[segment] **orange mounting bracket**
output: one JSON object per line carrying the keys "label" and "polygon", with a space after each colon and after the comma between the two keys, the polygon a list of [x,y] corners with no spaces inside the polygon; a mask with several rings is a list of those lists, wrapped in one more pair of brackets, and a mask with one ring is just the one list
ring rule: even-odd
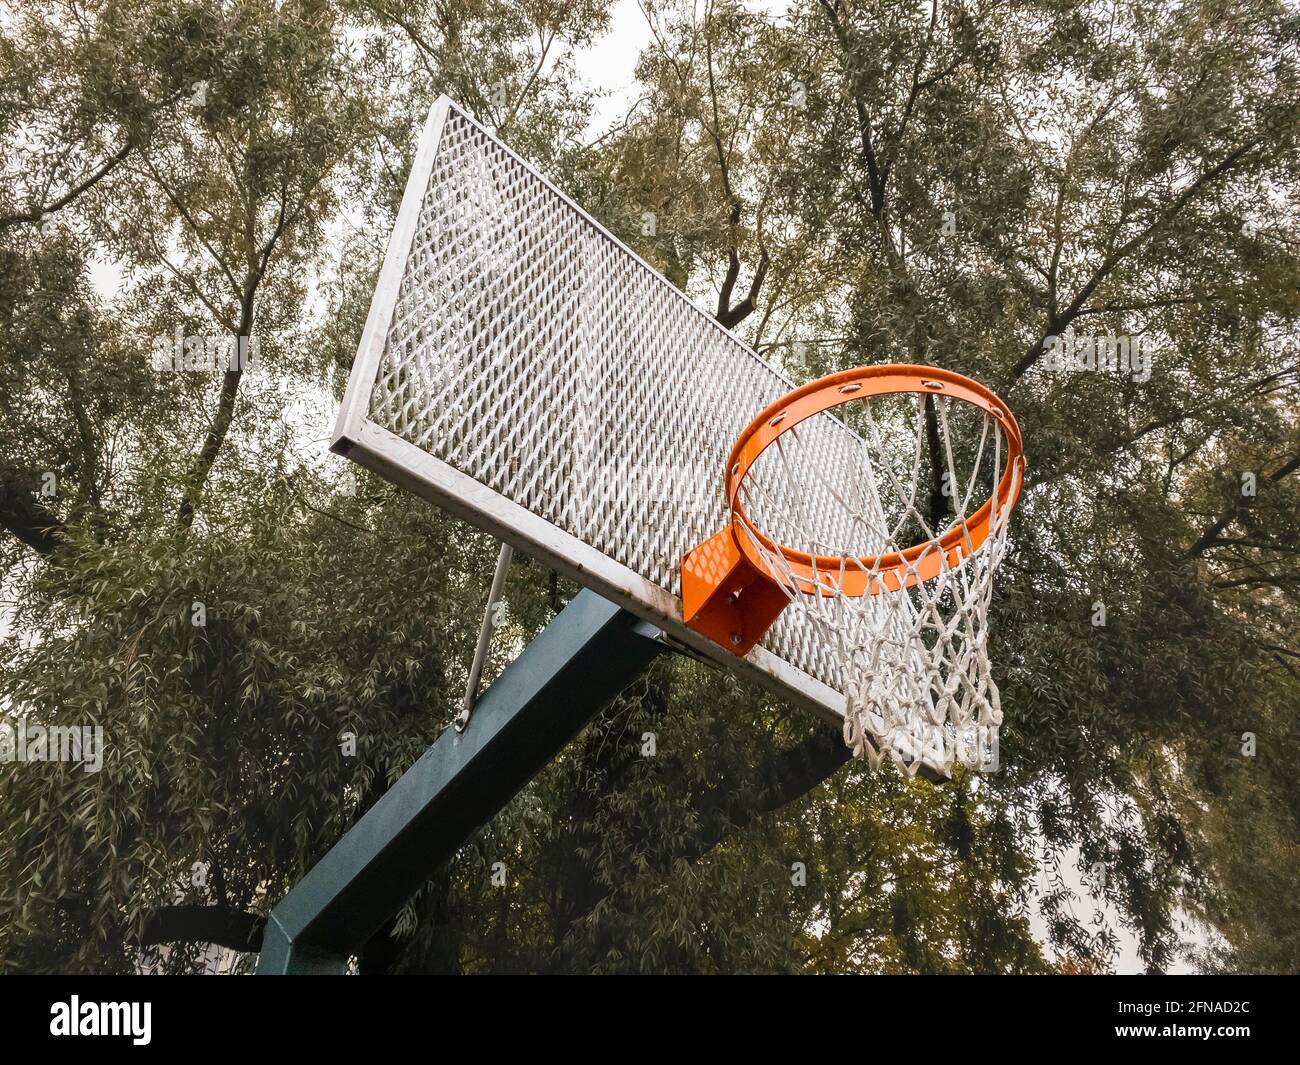
{"label": "orange mounting bracket", "polygon": [[739,655],[744,655],[758,642],[790,601],[790,597],[770,578],[756,568],[739,548],[733,529],[729,526],[686,554],[682,564],[683,617],[687,626]]}

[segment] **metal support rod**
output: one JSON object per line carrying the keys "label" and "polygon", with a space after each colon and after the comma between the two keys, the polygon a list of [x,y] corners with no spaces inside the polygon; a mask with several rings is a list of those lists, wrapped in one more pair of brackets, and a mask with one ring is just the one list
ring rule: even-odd
{"label": "metal support rod", "polygon": [[496,814],[591,718],[666,649],[658,629],[585,589],[513,661],[477,702],[474,728],[461,732],[449,728],[274,908],[267,921],[258,974],[343,973],[349,960],[427,878],[431,870],[451,856],[479,826]]}
{"label": "metal support rod", "polygon": [[502,542],[485,609],[474,657],[469,674],[461,709],[455,720],[455,726],[458,731],[463,730],[468,723],[477,697],[483,669],[492,638],[498,625],[495,617],[497,604],[501,597],[513,555],[513,548],[507,543]]}

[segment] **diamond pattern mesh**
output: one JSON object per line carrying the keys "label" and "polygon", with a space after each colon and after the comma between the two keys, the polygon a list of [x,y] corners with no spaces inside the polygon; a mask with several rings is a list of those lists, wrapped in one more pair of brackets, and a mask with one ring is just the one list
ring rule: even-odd
{"label": "diamond pattern mesh", "polygon": [[[757,413],[793,386],[454,107],[445,123],[401,281],[370,403],[371,420],[679,596],[681,556],[724,526],[723,468],[734,439]],[[809,524],[831,540],[850,533],[824,484],[859,468],[860,439],[836,420],[825,417],[806,430],[799,455],[822,471],[820,478],[773,476],[765,488],[776,499],[795,490]],[[838,664],[805,618],[788,610],[763,641],[772,652],[837,690],[844,690]],[[780,540],[790,532],[778,523],[765,530]],[[777,505],[773,515],[795,510]]]}

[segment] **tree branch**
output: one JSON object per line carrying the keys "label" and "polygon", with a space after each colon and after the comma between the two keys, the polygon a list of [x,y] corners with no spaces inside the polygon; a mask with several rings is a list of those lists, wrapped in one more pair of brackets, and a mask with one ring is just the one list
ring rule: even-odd
{"label": "tree branch", "polygon": [[145,922],[141,942],[144,947],[170,943],[209,943],[242,952],[255,952],[260,950],[266,918],[260,915],[222,906],[179,905],[160,908],[150,913]]}
{"label": "tree branch", "polygon": [[[1183,557],[1188,559],[1197,557],[1216,544],[1220,540],[1220,535],[1240,514],[1244,508],[1244,504],[1238,504],[1203,530],[1199,537],[1185,553]],[[1271,482],[1277,482],[1300,467],[1300,454],[1297,454],[1271,474],[1267,475],[1266,479]]]}
{"label": "tree branch", "polygon": [[26,545],[42,554],[50,554],[57,547],[64,529],[63,522],[34,498],[34,479],[10,468],[0,466],[0,526]]}
{"label": "tree branch", "polygon": [[[239,385],[242,378],[242,370],[237,368],[227,369],[224,375],[216,415],[193,466],[188,487],[182,499],[178,514],[178,525],[182,531],[187,531],[192,526],[197,502],[201,495],[209,473],[226,438],[232,421]],[[239,343],[239,336],[248,336],[242,327],[234,342]]]}
{"label": "tree branch", "polygon": [[769,264],[768,254],[765,248],[760,251],[760,258],[747,295],[744,300],[734,306],[728,307],[732,290],[739,271],[739,262],[734,249],[731,253],[728,274],[719,297],[719,306],[715,317],[725,328],[733,328],[750,315],[756,308],[758,296],[765,279]]}
{"label": "tree branch", "polygon": [[49,203],[25,212],[0,217],[0,228],[5,228],[17,224],[38,222],[47,215],[58,211],[89,190],[126,159],[135,145],[128,139],[119,150],[109,157],[87,178],[60,197]]}
{"label": "tree branch", "polygon": [[1086,302],[1097,288],[1124,259],[1175,218],[1194,199],[1201,189],[1226,174],[1258,141],[1253,139],[1240,146],[1213,167],[1203,172],[1155,221],[1108,254],[1064,310],[1058,315],[1049,311],[1047,327],[1016,364],[1002,386],[1009,390],[1036,364],[1046,350],[1047,338],[1058,334],[1069,326],[1082,311]]}

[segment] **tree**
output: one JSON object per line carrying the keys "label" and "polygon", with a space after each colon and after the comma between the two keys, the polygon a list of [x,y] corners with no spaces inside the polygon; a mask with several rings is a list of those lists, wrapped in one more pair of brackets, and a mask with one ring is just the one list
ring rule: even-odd
{"label": "tree", "polygon": [[[1279,4],[872,3],[808,0],[775,19],[728,0],[697,8],[647,3],[651,39],[637,69],[642,97],[600,138],[583,141],[591,101],[574,57],[606,28],[607,4],[351,3],[19,5],[3,32],[0,119],[9,176],[1,202],[0,555],[9,606],[0,646],[0,714],[46,724],[103,726],[105,767],[11,763],[0,776],[0,960],[5,970],[194,970],[216,942],[250,960],[267,910],[451,721],[457,711],[495,546],[453,520],[322,451],[426,109],[437,91],[455,95],[690,294],[798,379],[869,361],[937,362],[993,384],[1017,410],[1031,465],[994,614],[995,664],[1006,711],[999,772],[936,786],[851,762],[839,738],[764,695],[684,657],[660,660],[429,882],[357,960],[362,971],[654,971],[1097,972],[1111,964],[1115,920],[1075,916],[1070,863],[1158,969],[1175,960],[1185,919],[1214,930],[1203,967],[1294,972],[1298,919],[1289,884],[1297,834],[1296,492],[1296,25]],[[520,557],[490,674],[561,609],[576,587]],[[257,340],[254,365],[216,371],[160,369],[152,351],[179,335]],[[1127,337],[1151,358],[1124,371],[1062,373],[1052,338]],[[116,263],[125,285],[105,293],[100,262]]]}

